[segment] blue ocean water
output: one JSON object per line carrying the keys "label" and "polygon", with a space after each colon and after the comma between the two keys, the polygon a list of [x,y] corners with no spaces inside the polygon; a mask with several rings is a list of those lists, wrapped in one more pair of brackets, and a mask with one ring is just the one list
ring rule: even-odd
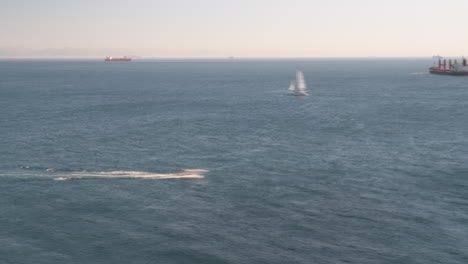
{"label": "blue ocean water", "polygon": [[[0,263],[142,263],[409,263],[468,263],[468,78],[428,75],[431,60],[411,59],[235,60],[146,60],[107,63],[99,60],[0,60]],[[311,96],[299,98],[288,96],[286,90],[297,69],[303,70]],[[206,169],[184,179],[178,178],[183,169]]]}

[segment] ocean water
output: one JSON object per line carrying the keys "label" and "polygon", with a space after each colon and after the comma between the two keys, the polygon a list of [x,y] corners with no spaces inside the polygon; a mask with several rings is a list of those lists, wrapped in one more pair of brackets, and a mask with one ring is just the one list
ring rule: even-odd
{"label": "ocean water", "polygon": [[[233,60],[147,60],[107,63],[100,60],[0,60],[0,264],[97,263],[331,263],[377,264],[382,263],[468,263],[468,77],[430,76],[426,70],[432,61],[421,59]],[[297,69],[304,71],[310,95],[302,98],[287,96],[287,88]]]}

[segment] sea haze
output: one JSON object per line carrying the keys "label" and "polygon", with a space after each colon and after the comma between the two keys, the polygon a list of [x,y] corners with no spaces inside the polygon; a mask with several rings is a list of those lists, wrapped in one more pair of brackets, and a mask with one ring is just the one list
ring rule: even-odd
{"label": "sea haze", "polygon": [[[431,60],[413,59],[227,60],[135,60],[131,62],[105,62],[101,60],[1,60],[0,68],[0,262],[8,264],[27,263],[130,263],[135,264],[158,263],[341,263],[374,264],[380,263],[465,264],[468,258],[468,78],[428,75]],[[310,97],[287,96],[287,88],[297,69],[304,72]]]}

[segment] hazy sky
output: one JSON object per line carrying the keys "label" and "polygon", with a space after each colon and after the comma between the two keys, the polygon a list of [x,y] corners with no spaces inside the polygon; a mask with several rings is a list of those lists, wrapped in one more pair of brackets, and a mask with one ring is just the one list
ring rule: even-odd
{"label": "hazy sky", "polygon": [[468,55],[468,35],[465,31],[465,23],[468,12],[468,0],[372,0],[165,0],[0,0],[0,57],[94,57],[132,55],[148,57],[352,57],[385,56],[431,56],[437,54],[448,56]]}

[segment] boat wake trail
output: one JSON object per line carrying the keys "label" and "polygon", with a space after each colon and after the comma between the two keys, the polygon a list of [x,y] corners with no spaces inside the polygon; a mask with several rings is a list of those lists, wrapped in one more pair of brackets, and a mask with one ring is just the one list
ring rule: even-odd
{"label": "boat wake trail", "polygon": [[28,170],[28,173],[18,172],[13,172],[4,174],[0,174],[0,176],[35,178],[52,179],[56,181],[60,181],[84,179],[200,179],[204,178],[206,173],[210,171],[203,169],[182,169],[181,171],[172,173],[158,173],[138,171],[89,171],[85,170],[81,171],[65,170],[50,168],[42,168],[26,166],[19,166],[17,169]]}
{"label": "boat wake trail", "polygon": [[53,180],[60,181],[68,180],[85,179],[199,179],[204,178],[204,174],[208,172],[208,170],[200,169],[184,169],[180,172],[163,174],[157,173],[135,171],[120,171],[98,172],[78,172],[53,178]]}
{"label": "boat wake trail", "polygon": [[411,75],[429,75],[429,73],[427,72],[413,72],[415,73],[411,73]]}

